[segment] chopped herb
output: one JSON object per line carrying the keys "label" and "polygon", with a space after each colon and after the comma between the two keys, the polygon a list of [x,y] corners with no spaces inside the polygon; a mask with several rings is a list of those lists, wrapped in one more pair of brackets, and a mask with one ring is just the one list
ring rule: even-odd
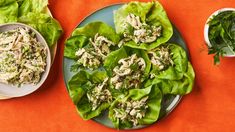
{"label": "chopped herb", "polygon": [[220,55],[222,58],[227,52],[225,51],[225,47],[228,52],[234,55],[235,55],[235,11],[224,11],[226,12],[222,12],[212,18],[209,22],[209,31],[208,36],[209,34],[209,40],[211,44],[211,46],[209,46],[209,54],[215,54],[214,59],[214,64],[220,64],[220,58],[219,60]]}

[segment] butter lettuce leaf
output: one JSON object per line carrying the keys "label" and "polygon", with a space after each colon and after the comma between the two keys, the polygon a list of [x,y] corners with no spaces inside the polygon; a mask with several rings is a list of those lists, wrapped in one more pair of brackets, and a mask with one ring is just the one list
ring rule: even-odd
{"label": "butter lettuce leaf", "polygon": [[124,47],[121,47],[121,48],[117,50],[112,52],[109,54],[104,62],[104,66],[106,70],[107,70],[109,75],[111,76],[112,74],[113,68],[118,65],[118,62],[120,59],[128,57],[128,55]]}
{"label": "butter lettuce leaf", "polygon": [[70,79],[68,85],[68,90],[71,98],[76,106],[78,112],[83,119],[86,120],[90,119],[99,115],[106,109],[111,105],[108,103],[102,103],[97,109],[93,110],[92,111],[92,106],[88,99],[86,95],[88,91],[94,88],[95,84],[100,83],[104,82],[103,81],[107,76],[106,72],[104,71],[95,71],[91,73],[86,72],[88,71],[81,70]]}
{"label": "butter lettuce leaf", "polygon": [[148,96],[147,105],[148,106],[145,117],[141,119],[138,120],[138,124],[141,125],[146,125],[151,124],[157,121],[160,113],[161,108],[162,94],[160,89],[155,85],[156,86],[150,86],[143,89],[133,89],[129,90],[129,94],[128,95],[124,97],[121,96],[114,101],[111,105],[109,109],[109,118],[113,123],[114,127],[120,129],[133,127],[133,125],[131,122],[127,121],[122,121],[114,117],[114,109],[119,102],[125,102],[129,100],[140,100],[144,97]]}
{"label": "butter lettuce leaf", "polygon": [[157,81],[157,82],[163,93],[164,94],[173,94],[178,95],[176,94],[183,95],[190,93],[192,91],[194,82],[195,74],[192,66],[188,61],[188,65],[187,72],[183,74],[183,77],[179,80],[173,80],[161,79],[157,79],[153,81]]}
{"label": "butter lettuce leaf", "polygon": [[16,0],[0,0],[0,7],[8,5],[16,2]]}
{"label": "butter lettuce leaf", "polygon": [[117,50],[110,53],[107,57],[104,63],[104,66],[106,70],[107,70],[109,75],[113,74],[112,73],[112,70],[118,65],[118,61],[121,59],[126,58],[132,55],[132,54],[136,54],[139,57],[143,58],[145,60],[146,66],[145,71],[144,69],[144,74],[146,75],[150,72],[151,64],[150,60],[149,59],[146,51],[138,49],[134,49],[127,47],[121,47],[121,48]]}
{"label": "butter lettuce leaf", "polygon": [[[91,44],[90,39],[92,39],[93,40],[97,34],[106,38],[114,43],[114,45],[109,46],[109,48],[110,52],[115,51],[118,47],[117,45],[120,39],[119,35],[118,35],[112,27],[107,24],[106,23],[97,21],[98,22],[93,22],[88,24],[83,27],[76,28],[72,34],[72,36],[66,40],[65,44],[64,55],[66,57],[75,60],[75,61],[79,59],[75,54],[79,49],[83,48],[89,51],[91,50],[95,50],[93,51],[96,52],[93,45]],[[75,62],[71,69],[72,71],[76,71],[80,69],[88,68],[86,67],[85,67],[79,63],[79,64]],[[98,68],[102,65],[104,60],[103,59],[99,61],[102,62],[99,64]],[[97,68],[97,67],[95,68],[96,70]]]}
{"label": "butter lettuce leaf", "polygon": [[[107,72],[107,73],[109,77],[113,77],[113,69],[118,65],[119,60],[124,59],[122,58],[127,58],[134,54],[136,54],[138,58],[143,58],[145,62],[146,67],[145,68],[143,72],[141,73],[138,86],[135,87],[138,88],[144,88],[143,85],[143,84],[146,80],[148,77],[151,67],[151,63],[146,52],[146,51],[138,49],[131,49],[133,48],[123,46],[119,49],[110,53],[107,57],[105,61],[104,62],[104,67]],[[110,87],[115,98],[121,95],[122,94],[126,95],[128,93],[128,89],[125,88],[115,89],[113,84],[112,84],[110,80]],[[123,83],[127,83],[128,85],[128,77],[126,78],[124,78]],[[131,69],[135,72],[138,72],[139,69],[132,68],[134,69]],[[130,89],[132,89],[131,87]]]}
{"label": "butter lettuce leaf", "polygon": [[169,66],[168,68],[163,70],[159,70],[152,64],[151,74],[155,74],[155,78],[153,80],[149,80],[147,84],[151,85],[152,84],[158,84],[158,85],[161,89],[164,95],[165,94],[178,94],[182,95],[190,93],[192,90],[194,82],[195,74],[192,66],[188,60],[186,52],[179,46],[175,44],[169,44],[166,46],[168,46],[170,50],[170,54],[172,54],[171,60],[172,59],[174,63],[174,65],[173,66]]}
{"label": "butter lettuce leaf", "polygon": [[[170,49],[170,53],[174,54],[172,55],[172,59],[174,63],[174,65],[169,67],[165,70],[163,71],[159,71],[159,74],[156,76],[161,79],[166,79],[177,80],[182,78],[183,77],[183,73],[185,73],[187,69],[188,65],[188,60],[187,55],[183,48],[182,48],[179,46],[175,44],[168,44],[168,46]],[[153,68],[154,70],[154,66],[153,64]]]}
{"label": "butter lettuce leaf", "polygon": [[137,44],[133,41],[131,40],[125,43],[125,45],[130,47],[135,48],[149,50],[155,48],[160,45],[166,42],[170,39],[173,34],[173,29],[170,21],[169,20],[165,11],[161,4],[158,2],[145,2],[147,3],[139,2],[131,2],[127,4],[121,7],[121,8],[114,12],[114,20],[115,26],[117,33],[122,34],[124,33],[125,27],[126,18],[130,13],[140,17],[140,18],[142,22],[152,26],[162,26],[162,35],[155,41],[151,43],[143,43]]}
{"label": "butter lettuce leaf", "polygon": [[27,15],[22,16],[18,18],[18,22],[24,23],[29,25],[33,27],[40,32],[47,42],[50,47],[55,44],[61,35],[63,31],[58,21],[51,17],[47,14],[41,13],[33,13],[29,12],[31,13],[27,13]]}
{"label": "butter lettuce leaf", "polygon": [[48,0],[24,0],[20,2],[19,5],[19,16],[27,15],[27,13],[32,12],[36,13],[40,13],[44,12],[48,4]]}
{"label": "butter lettuce leaf", "polygon": [[[99,22],[92,22],[83,27],[77,28],[76,28],[72,34],[72,36],[66,40],[65,45],[65,52],[64,56],[71,59],[76,59],[75,53],[79,48],[88,47],[90,46],[89,41],[90,38],[94,38],[97,33],[100,35],[105,37],[116,44],[118,43],[120,39],[119,35],[117,35],[113,28],[106,24],[107,23]],[[114,50],[117,48],[115,47],[114,47],[110,50]]]}
{"label": "butter lettuce leaf", "polygon": [[18,13],[18,3],[12,0],[13,1],[7,1],[1,0],[0,3],[0,24],[11,22],[13,22],[17,21]]}
{"label": "butter lettuce leaf", "polygon": [[73,31],[72,36],[81,35],[83,35],[87,37],[88,38],[93,38],[97,33],[101,36],[103,36],[107,38],[111,41],[115,43],[115,44],[119,44],[118,43],[120,39],[119,35],[117,35],[114,29],[110,26],[103,22],[97,21],[96,22],[92,22],[88,24],[83,27],[81,27],[77,28]]}
{"label": "butter lettuce leaf", "polygon": [[76,60],[75,59],[78,57],[75,54],[78,49],[83,47],[83,46],[87,45],[88,41],[88,38],[86,36],[80,35],[77,35],[73,36],[67,39],[66,43],[65,41],[64,56],[68,58]]}

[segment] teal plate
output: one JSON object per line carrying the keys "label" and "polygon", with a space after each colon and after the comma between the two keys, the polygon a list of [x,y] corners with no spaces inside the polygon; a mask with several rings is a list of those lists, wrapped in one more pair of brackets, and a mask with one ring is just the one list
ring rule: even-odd
{"label": "teal plate", "polygon": [[[114,5],[108,6],[96,11],[90,15],[85,18],[77,27],[81,27],[91,22],[98,21],[102,21],[110,25],[114,28],[113,15],[113,11],[114,11],[121,7],[124,4],[116,4]],[[181,100],[181,96],[179,95],[165,95],[163,98],[160,115],[158,121],[163,118],[167,116],[177,105],[180,101]],[[64,57],[63,61],[64,79],[67,89],[68,87],[68,83],[69,79],[76,73],[74,73],[70,71],[70,67],[74,64],[74,61],[65,57]],[[173,35],[169,41],[167,42],[177,43],[185,49],[189,58],[189,53],[184,40],[183,39],[180,33],[176,28],[177,27],[173,26],[174,31]],[[93,120],[105,126],[112,128],[114,128],[114,127],[111,121],[108,117],[108,111],[103,112],[99,117],[93,118]],[[141,125],[131,128],[127,128],[130,129],[138,129],[143,128],[148,126],[150,125]]]}

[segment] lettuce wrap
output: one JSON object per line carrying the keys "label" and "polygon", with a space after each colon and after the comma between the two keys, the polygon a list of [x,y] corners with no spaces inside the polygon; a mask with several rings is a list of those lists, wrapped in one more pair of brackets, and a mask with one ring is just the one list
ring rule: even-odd
{"label": "lettuce wrap", "polygon": [[192,89],[194,81],[195,76],[194,71],[189,61],[188,60],[186,53],[181,47],[175,44],[166,44],[168,45],[158,47],[157,49],[148,52],[152,65],[150,74],[150,78],[152,79],[150,84],[158,84],[164,94],[178,94],[182,95],[187,94],[192,91]]}
{"label": "lettuce wrap", "polygon": [[76,61],[75,65],[72,68],[73,71],[76,71],[81,68],[96,69],[103,65],[103,62],[107,57],[110,52],[117,49],[117,42],[118,44],[120,38],[119,37],[115,32],[113,28],[106,24],[102,22],[93,22],[88,24],[83,27],[78,28],[73,32],[71,37],[66,41],[66,43],[64,51],[64,56],[68,58],[72,59]]}
{"label": "lettuce wrap", "polygon": [[132,89],[130,90],[128,95],[124,97],[120,97],[115,100],[111,105],[109,109],[109,117],[111,121],[112,121],[115,128],[121,129],[126,128],[130,128],[137,125],[146,125],[151,124],[157,121],[160,112],[161,106],[162,94],[159,88],[155,85],[156,86],[150,86],[143,89]]}
{"label": "lettuce wrap", "polygon": [[148,58],[147,52],[143,51],[145,50],[134,49],[127,47],[123,47],[118,50],[111,52],[107,57],[104,63],[104,67],[107,71],[109,76],[111,77],[110,81],[111,85],[112,88],[118,90],[122,90],[126,91],[128,89],[137,88],[141,88],[142,84],[148,76],[151,66],[151,64]]}
{"label": "lettuce wrap", "polygon": [[170,39],[173,34],[173,29],[165,11],[162,6],[159,2],[149,2],[145,3],[141,2],[131,2],[127,4],[126,4],[114,12],[114,20],[115,26],[117,33],[122,34],[124,38],[122,42],[121,43],[127,46],[134,48],[149,50],[155,48],[160,45],[166,42]]}
{"label": "lettuce wrap", "polygon": [[81,117],[85,120],[86,120],[90,119],[99,115],[106,109],[110,106],[112,100],[112,96],[110,92],[109,91],[107,80],[107,75],[105,71],[95,71],[91,73],[89,73],[83,70],[81,70],[71,78],[68,84],[68,88],[70,96],[72,99],[77,108],[77,110]]}
{"label": "lettuce wrap", "polygon": [[62,34],[62,29],[60,25],[56,20],[46,13],[46,9],[48,4],[48,0],[0,0],[0,24],[12,22],[18,22],[27,24],[33,27],[40,32],[47,42],[47,43],[50,47],[54,45]]}

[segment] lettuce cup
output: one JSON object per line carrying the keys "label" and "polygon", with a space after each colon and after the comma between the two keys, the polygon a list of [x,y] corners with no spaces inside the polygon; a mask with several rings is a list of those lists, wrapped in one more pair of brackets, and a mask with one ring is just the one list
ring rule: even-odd
{"label": "lettuce cup", "polygon": [[141,89],[132,89],[130,90],[128,95],[126,96],[121,96],[114,101],[111,105],[109,109],[109,118],[113,123],[114,127],[120,129],[131,128],[138,125],[147,125],[152,124],[157,121],[160,112],[161,106],[162,94],[160,90],[157,86],[151,86]]}
{"label": "lettuce cup", "polygon": [[115,28],[118,34],[122,34],[123,38],[119,45],[123,45],[131,47],[140,49],[149,50],[154,48],[166,42],[170,39],[173,34],[173,29],[170,21],[169,20],[165,11],[161,4],[158,2],[149,2],[145,3],[141,2],[130,2],[130,3],[123,5],[121,8],[114,12],[114,18]]}
{"label": "lettuce cup", "polygon": [[102,66],[104,61],[109,53],[114,50],[117,49],[117,45],[119,41],[119,37],[115,32],[113,28],[106,24],[102,22],[93,22],[86,25],[86,26],[75,29],[75,30],[70,38],[66,41],[65,50],[64,56],[68,58],[72,59],[76,61],[76,62],[71,70],[76,71],[80,69],[88,69],[93,70],[98,68]]}
{"label": "lettuce cup", "polygon": [[182,95],[187,94],[191,92],[193,87],[195,74],[194,73],[193,69],[189,61],[188,60],[186,53],[181,47],[175,44],[167,44],[163,46],[161,46],[151,51],[148,51],[148,55],[150,59],[151,63],[151,69],[149,79],[147,84],[158,84],[159,88],[161,88],[163,94],[173,94],[178,95],[176,94]]}
{"label": "lettuce cup", "polygon": [[83,70],[82,70],[73,76],[69,82],[68,88],[70,96],[72,99],[77,108],[77,110],[80,115],[84,120],[88,120],[95,117],[100,115],[105,109],[109,108],[113,98],[108,86],[108,77],[105,71],[95,71],[91,73],[89,73]]}
{"label": "lettuce cup", "polygon": [[105,68],[108,72],[109,76],[111,77],[110,82],[112,88],[118,90],[125,91],[129,89],[136,88],[141,88],[143,82],[148,75],[150,68],[151,65],[147,55],[145,51],[136,49],[132,49],[128,47],[123,47],[109,54],[104,63]]}

